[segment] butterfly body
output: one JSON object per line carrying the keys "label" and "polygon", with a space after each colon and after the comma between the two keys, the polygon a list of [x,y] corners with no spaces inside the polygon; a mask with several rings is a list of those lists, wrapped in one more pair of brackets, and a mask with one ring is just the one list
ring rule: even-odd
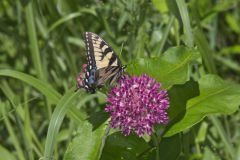
{"label": "butterfly body", "polygon": [[77,88],[84,88],[89,92],[94,94],[97,88],[101,88],[103,86],[108,82],[111,84],[116,81],[120,78],[124,70],[125,66],[122,65],[119,58],[118,58],[116,54],[110,46],[101,38],[97,35],[91,32],[85,32],[84,36],[85,40],[87,55],[87,66],[83,69],[83,73],[80,73],[80,74],[77,79]]}

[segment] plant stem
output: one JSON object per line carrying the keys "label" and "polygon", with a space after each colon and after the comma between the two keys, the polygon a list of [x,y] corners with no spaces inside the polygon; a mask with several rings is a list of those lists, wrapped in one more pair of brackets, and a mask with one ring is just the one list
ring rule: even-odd
{"label": "plant stem", "polygon": [[108,135],[111,128],[110,127],[110,123],[109,123],[105,131],[104,135],[102,139],[102,141],[99,152],[98,157],[98,159],[100,159],[102,154],[103,149]]}
{"label": "plant stem", "polygon": [[156,133],[155,133],[151,135],[153,136],[152,137],[156,148],[156,160],[160,160],[160,154],[159,149],[160,151],[159,144],[158,137]]}

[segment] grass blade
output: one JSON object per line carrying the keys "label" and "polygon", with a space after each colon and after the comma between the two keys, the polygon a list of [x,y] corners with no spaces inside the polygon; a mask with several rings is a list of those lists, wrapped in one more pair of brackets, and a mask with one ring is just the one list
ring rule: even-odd
{"label": "grass blade", "polygon": [[171,15],[169,19],[169,21],[163,35],[163,37],[159,46],[158,53],[157,51],[157,56],[160,56],[162,54],[163,48],[165,44],[171,28],[173,24],[174,20],[175,19],[173,15]]}
{"label": "grass blade", "polygon": [[188,11],[186,4],[184,0],[177,0],[176,3],[177,1],[177,6],[178,6],[182,21],[184,28],[184,32],[186,35],[186,43],[188,47],[193,47],[193,38],[192,31],[191,27],[190,22]]}
{"label": "grass blade", "polygon": [[63,17],[52,24],[49,28],[48,32],[50,32],[62,24],[68,21],[78,17],[82,15],[83,13],[87,13],[95,16],[97,15],[95,11],[96,10],[90,9],[83,9],[79,12],[76,12],[69,14],[68,15]]}
{"label": "grass blade", "polygon": [[27,28],[28,33],[30,46],[32,57],[33,63],[35,68],[37,72],[37,76],[41,79],[44,80],[45,78],[42,68],[41,60],[39,50],[37,38],[36,28],[35,25],[32,5],[32,2],[29,2],[25,9],[26,15],[25,13],[27,25],[28,30]]}
{"label": "grass blade", "polygon": [[208,72],[213,74],[217,73],[216,67],[214,62],[212,53],[209,47],[206,37],[204,37],[204,35],[201,30],[196,30],[194,36],[196,44],[197,45],[199,50],[201,54],[205,64]]}
{"label": "grass blade", "polygon": [[0,103],[0,106],[2,113],[4,116],[3,120],[12,140],[12,142],[16,150],[18,158],[20,159],[18,160],[25,160],[24,153],[21,147],[17,137],[14,131],[13,126],[10,122],[8,118],[8,116],[6,116],[5,106],[4,103]]}
{"label": "grass blade", "polygon": [[57,91],[52,88],[53,87],[47,84],[47,83],[40,80],[34,77],[24,73],[7,69],[4,69],[0,70],[0,76],[3,76],[15,78],[27,83],[32,86],[38,90],[54,103],[57,103],[61,96]]}
{"label": "grass blade", "polygon": [[216,128],[220,137],[222,140],[226,148],[226,149],[231,157],[231,159],[237,159],[237,158],[234,153],[235,151],[232,146],[229,142],[231,141],[225,137],[227,137],[227,134],[226,136],[225,132],[222,126],[220,121],[215,117],[214,116],[210,116],[209,118],[212,122]]}
{"label": "grass blade", "polygon": [[56,142],[56,137],[57,135],[63,120],[67,112],[70,108],[73,101],[78,97],[79,97],[79,93],[82,93],[80,92],[74,92],[75,88],[76,87],[73,87],[61,98],[56,107],[52,115],[49,126],[48,130],[47,137],[45,145],[44,158],[42,159],[52,159],[53,157],[53,152]]}

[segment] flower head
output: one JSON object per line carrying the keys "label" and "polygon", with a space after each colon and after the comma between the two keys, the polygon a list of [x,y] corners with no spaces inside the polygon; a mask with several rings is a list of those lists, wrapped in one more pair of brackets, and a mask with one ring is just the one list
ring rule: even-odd
{"label": "flower head", "polygon": [[160,90],[160,84],[154,79],[146,75],[139,76],[134,76],[130,78],[127,76],[123,76],[119,81],[118,86],[114,87],[109,93],[107,98],[108,104],[104,111],[111,112],[111,120],[110,124],[113,129],[118,127],[123,131],[124,135],[129,135],[132,131],[136,133],[140,138],[146,133],[151,134],[153,130],[153,125],[161,123],[166,124],[168,121],[168,116],[166,110],[169,106],[169,100],[168,95],[166,90]]}
{"label": "flower head", "polygon": [[87,68],[87,64],[83,64],[82,67],[81,71],[77,77],[76,79],[77,83],[77,89],[78,89],[84,86],[84,81],[85,75]]}

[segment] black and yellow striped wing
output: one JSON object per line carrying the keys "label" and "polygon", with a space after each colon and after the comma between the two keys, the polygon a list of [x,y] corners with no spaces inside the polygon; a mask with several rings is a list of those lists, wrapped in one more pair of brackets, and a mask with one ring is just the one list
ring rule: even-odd
{"label": "black and yellow striped wing", "polygon": [[126,66],[122,66],[121,61],[113,50],[102,38],[95,34],[91,32],[85,32],[84,36],[85,40],[87,56],[87,69],[84,81],[84,88],[88,91],[92,93],[94,93],[96,89],[101,87],[107,82],[113,83],[115,81],[121,76],[125,67]]}

